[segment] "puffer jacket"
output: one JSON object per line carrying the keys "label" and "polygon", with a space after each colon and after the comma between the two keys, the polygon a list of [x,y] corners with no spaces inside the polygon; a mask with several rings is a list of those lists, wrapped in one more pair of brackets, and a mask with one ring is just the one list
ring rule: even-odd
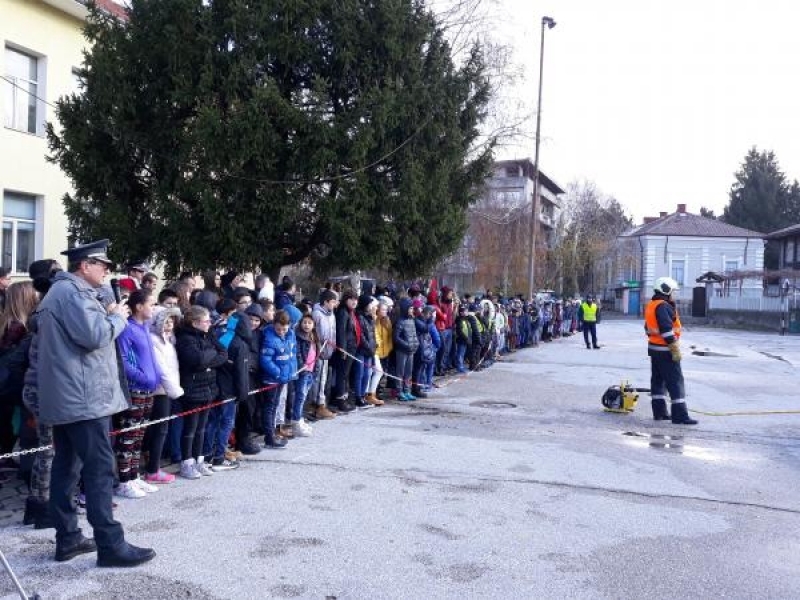
{"label": "puffer jacket", "polygon": [[151,395],[161,385],[162,372],[156,359],[152,341],[150,337],[147,324],[138,322],[130,316],[128,320],[128,325],[117,340],[130,390],[142,392]]}
{"label": "puffer jacket", "polygon": [[335,310],[336,324],[336,343],[339,348],[344,350],[351,354],[355,354],[358,348],[359,342],[357,339],[354,321],[355,316],[355,312],[350,312],[344,302]]}
{"label": "puffer jacket", "polygon": [[376,353],[379,359],[386,359],[392,352],[394,347],[393,340],[393,329],[391,321],[387,316],[385,319],[378,318],[375,322]]}
{"label": "puffer jacket", "polygon": [[357,315],[357,317],[361,326],[361,343],[358,348],[358,353],[364,356],[374,357],[377,345],[376,339],[375,320],[368,314],[362,313]]}
{"label": "puffer jacket", "polygon": [[334,313],[318,303],[313,306],[312,317],[315,323],[316,332],[321,345],[319,358],[323,360],[329,360],[335,351],[336,335],[336,319]]}
{"label": "puffer jacket", "polygon": [[185,393],[183,397],[185,402],[199,404],[206,404],[218,398],[218,391],[216,369],[226,363],[228,359],[227,353],[210,332],[203,332],[191,326],[181,326],[176,329],[176,351],[178,356],[180,368],[180,381]]}
{"label": "puffer jacket", "polygon": [[[226,363],[217,369],[217,380],[220,396],[224,398],[235,397],[238,402],[245,401],[250,390],[250,345],[253,335],[247,315],[237,314],[228,318],[228,323],[231,324],[231,319],[236,318],[233,334],[230,338],[226,349],[228,357]],[[221,336],[225,336],[225,330]]]}
{"label": "puffer jacket", "polygon": [[174,333],[168,336],[164,336],[164,324],[168,318],[180,319],[180,310],[175,308],[161,310],[155,317],[151,325],[150,335],[155,353],[156,362],[158,363],[162,373],[161,384],[156,390],[156,395],[166,395],[173,400],[180,397],[185,393],[180,384],[180,371],[177,353],[175,349],[175,338]]}
{"label": "puffer jacket", "polygon": [[290,382],[294,377],[297,358],[296,359],[295,335],[290,329],[284,337],[278,336],[273,325],[269,325],[264,329],[260,360],[262,372],[262,381],[266,384],[285,384]]}
{"label": "puffer jacket", "polygon": [[108,314],[98,299],[97,290],[84,280],[71,273],[61,272],[55,276],[53,285],[38,307],[36,357],[36,383],[40,400],[39,415],[41,423],[47,425],[59,425],[110,416],[128,409],[129,405],[122,388],[115,341],[127,325],[126,319],[116,314]]}
{"label": "puffer jacket", "polygon": [[419,342],[416,331],[415,319],[408,316],[408,310],[411,306],[411,299],[405,298],[400,301],[400,315],[394,326],[394,346],[396,351],[400,351],[409,354],[415,354],[419,346]]}

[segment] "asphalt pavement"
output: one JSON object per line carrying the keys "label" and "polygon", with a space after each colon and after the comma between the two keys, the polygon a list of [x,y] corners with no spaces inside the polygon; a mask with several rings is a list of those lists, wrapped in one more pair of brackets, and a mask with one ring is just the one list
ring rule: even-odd
{"label": "asphalt pavement", "polygon": [[[180,480],[141,500],[120,500],[116,513],[132,543],[154,547],[159,555],[151,563],[132,570],[98,570],[88,554],[62,564],[53,562],[53,532],[23,527],[7,486],[2,492],[10,515],[0,521],[0,546],[26,588],[46,598],[312,598],[325,600],[451,598],[797,598],[800,594],[800,442],[800,403],[797,390],[800,338],[688,327],[682,340],[688,404],[700,424],[692,427],[652,421],[648,397],[643,396],[633,414],[604,413],[599,399],[607,387],[625,380],[637,387],[649,387],[649,366],[641,321],[611,320],[598,325],[601,350],[587,350],[577,335],[513,353],[486,370],[443,381],[429,399],[412,403],[395,403],[315,424],[313,437],[291,441],[287,450],[262,452],[235,470],[194,481]],[[0,570],[0,598],[15,598],[10,581]]]}

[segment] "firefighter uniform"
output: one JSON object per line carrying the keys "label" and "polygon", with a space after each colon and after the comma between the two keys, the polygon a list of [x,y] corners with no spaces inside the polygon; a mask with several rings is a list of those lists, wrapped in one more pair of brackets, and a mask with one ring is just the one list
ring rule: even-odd
{"label": "firefighter uniform", "polygon": [[[654,420],[667,420],[671,418],[672,422],[678,424],[697,424],[695,420],[689,418],[685,397],[684,379],[682,374],[679,341],[681,334],[681,324],[677,309],[670,296],[656,291],[645,310],[645,329],[648,340],[648,354],[651,360],[651,400]],[[668,393],[671,401],[671,416],[666,401]]]}

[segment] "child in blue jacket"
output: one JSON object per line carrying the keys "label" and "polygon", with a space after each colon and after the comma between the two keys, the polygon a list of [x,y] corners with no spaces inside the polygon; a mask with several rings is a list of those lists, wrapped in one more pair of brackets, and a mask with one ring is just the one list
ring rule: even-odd
{"label": "child in blue jacket", "polygon": [[296,355],[296,341],[294,335],[289,335],[290,327],[290,317],[285,311],[277,311],[273,322],[264,329],[260,358],[263,383],[269,388],[263,393],[262,406],[263,423],[265,439],[265,448],[272,449],[282,449],[287,444],[286,440],[276,436],[275,425],[280,396],[287,384],[293,379],[296,369],[297,360]]}

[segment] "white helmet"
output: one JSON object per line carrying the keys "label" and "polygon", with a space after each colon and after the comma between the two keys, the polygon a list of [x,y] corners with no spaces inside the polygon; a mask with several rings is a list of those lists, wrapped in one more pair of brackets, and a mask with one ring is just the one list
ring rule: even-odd
{"label": "white helmet", "polygon": [[670,295],[675,291],[679,291],[679,285],[676,280],[670,277],[659,277],[655,282],[653,288],[655,292],[664,294],[665,295]]}

